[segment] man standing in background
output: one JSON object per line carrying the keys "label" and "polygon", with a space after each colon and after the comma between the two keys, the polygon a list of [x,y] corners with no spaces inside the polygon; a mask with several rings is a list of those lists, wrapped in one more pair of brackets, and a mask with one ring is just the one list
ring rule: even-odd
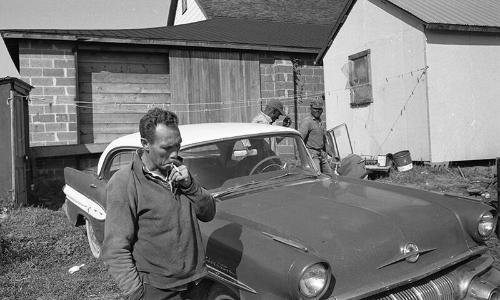
{"label": "man standing in background", "polygon": [[275,99],[271,99],[267,104],[264,110],[259,112],[252,120],[252,123],[257,123],[272,124],[282,115],[285,117],[282,126],[287,127],[291,126],[291,119],[285,114],[282,102]]}
{"label": "man standing in background", "polygon": [[326,149],[326,129],[325,124],[321,121],[321,116],[323,112],[323,99],[313,99],[310,104],[310,116],[303,119],[299,127],[299,131],[310,153],[317,168],[323,173],[329,176],[332,176],[332,171],[328,161],[328,157]]}

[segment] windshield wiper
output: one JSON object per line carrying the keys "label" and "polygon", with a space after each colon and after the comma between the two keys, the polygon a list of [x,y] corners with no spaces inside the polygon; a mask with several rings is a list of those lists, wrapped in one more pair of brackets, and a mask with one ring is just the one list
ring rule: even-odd
{"label": "windshield wiper", "polygon": [[[260,185],[264,183],[268,183],[270,181],[283,178],[288,176],[295,175],[303,174],[303,173],[287,172],[283,174],[282,174],[260,181],[253,181],[239,185],[231,187],[225,190],[218,192],[211,193],[214,198],[219,198],[230,194],[234,192],[236,192],[246,187]],[[317,177],[317,175],[315,174],[304,174],[308,177]]]}

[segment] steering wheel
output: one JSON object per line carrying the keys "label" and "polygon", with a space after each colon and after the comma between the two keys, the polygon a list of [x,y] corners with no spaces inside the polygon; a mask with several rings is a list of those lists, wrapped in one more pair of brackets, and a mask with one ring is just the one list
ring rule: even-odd
{"label": "steering wheel", "polygon": [[[256,164],[252,169],[249,174],[249,176],[254,174],[257,169],[266,162],[273,159],[278,159],[280,162],[280,157],[276,155],[272,156],[270,156],[263,159]],[[276,163],[272,163],[267,166],[266,166],[259,172],[261,173],[271,166],[276,166],[280,169],[282,169],[282,168],[281,164]]]}

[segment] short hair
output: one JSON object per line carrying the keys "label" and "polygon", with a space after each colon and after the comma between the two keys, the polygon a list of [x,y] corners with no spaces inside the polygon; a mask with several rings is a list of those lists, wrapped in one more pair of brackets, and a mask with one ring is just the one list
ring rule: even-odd
{"label": "short hair", "polygon": [[141,137],[145,139],[151,143],[154,141],[154,136],[156,128],[159,124],[163,124],[168,127],[178,127],[178,119],[177,115],[173,112],[156,107],[149,110],[140,120],[139,125],[139,129]]}

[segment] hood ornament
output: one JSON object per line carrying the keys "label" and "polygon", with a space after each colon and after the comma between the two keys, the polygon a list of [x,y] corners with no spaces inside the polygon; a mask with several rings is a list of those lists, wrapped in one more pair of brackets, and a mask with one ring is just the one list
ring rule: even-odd
{"label": "hood ornament", "polygon": [[377,269],[381,269],[388,266],[399,262],[404,260],[408,262],[413,263],[417,262],[421,254],[422,255],[433,251],[437,248],[419,249],[419,247],[414,243],[407,243],[401,248],[400,252],[397,256],[378,267]]}
{"label": "hood ornament", "polygon": [[403,247],[401,251],[404,256],[406,256],[405,259],[408,262],[413,263],[417,261],[420,255],[418,246],[416,244],[412,243],[408,243]]}

